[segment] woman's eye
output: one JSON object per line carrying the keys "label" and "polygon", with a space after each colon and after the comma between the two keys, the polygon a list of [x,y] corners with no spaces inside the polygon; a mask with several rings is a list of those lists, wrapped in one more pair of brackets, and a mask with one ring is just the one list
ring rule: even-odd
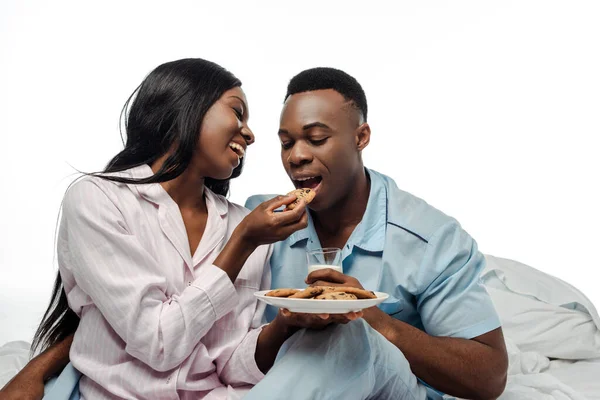
{"label": "woman's eye", "polygon": [[234,113],[235,113],[237,118],[241,121],[243,120],[243,118],[242,111],[239,110],[235,108],[233,108]]}
{"label": "woman's eye", "polygon": [[293,142],[282,142],[281,144],[282,148],[286,150],[291,148],[293,146]]}

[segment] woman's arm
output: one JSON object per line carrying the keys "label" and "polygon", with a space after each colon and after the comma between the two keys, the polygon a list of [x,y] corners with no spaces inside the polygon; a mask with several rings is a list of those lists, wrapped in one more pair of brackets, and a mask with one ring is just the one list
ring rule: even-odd
{"label": "woman's arm", "polygon": [[10,381],[0,391],[0,398],[3,400],[37,400],[42,398],[44,393],[44,383],[53,376],[58,374],[69,363],[69,351],[73,338],[72,334],[62,341],[50,347],[34,358]]}
{"label": "woman's arm", "polygon": [[[270,244],[283,240],[296,231],[306,227],[308,223],[308,216],[305,210],[305,200],[300,200],[299,205],[290,211],[282,212],[273,211],[296,200],[296,195],[278,196],[262,203],[243,219],[234,231],[230,239],[213,263],[227,273],[233,283],[248,258],[259,245]],[[268,268],[267,263],[264,268]]]}
{"label": "woman's arm", "polygon": [[167,296],[167,281],[165,277],[164,268],[141,244],[136,236],[130,233],[124,217],[118,207],[101,187],[91,180],[83,180],[72,186],[64,199],[58,247],[59,263],[66,289],[76,285],[87,294],[111,326],[126,344],[126,351],[154,369],[160,371],[167,371],[181,364],[191,353],[197,344],[217,320],[232,310],[238,302],[237,294],[230,278],[222,269],[214,265],[208,265],[198,270],[195,280],[178,295]]}

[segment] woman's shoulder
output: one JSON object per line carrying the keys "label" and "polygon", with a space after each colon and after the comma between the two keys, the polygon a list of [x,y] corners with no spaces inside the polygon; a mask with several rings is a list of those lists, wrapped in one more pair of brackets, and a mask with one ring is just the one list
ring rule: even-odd
{"label": "woman's shoulder", "polygon": [[[129,184],[119,182],[110,180],[101,175],[93,175],[89,174],[78,178],[70,184],[65,193],[63,200],[63,209],[71,207],[84,208],[93,208],[102,203],[109,202],[116,205],[129,197],[135,197],[132,192]],[[120,176],[129,177],[125,174],[119,173]],[[110,175],[115,177],[115,174]]]}
{"label": "woman's shoulder", "polygon": [[101,178],[91,175],[85,175],[78,178],[69,185],[65,193],[64,202],[81,201],[86,201],[94,198],[99,194],[105,191],[105,189]]}
{"label": "woman's shoulder", "polygon": [[229,201],[227,201],[229,209],[229,212],[236,215],[239,215],[242,219],[250,213],[252,211],[247,208],[239,204]]}

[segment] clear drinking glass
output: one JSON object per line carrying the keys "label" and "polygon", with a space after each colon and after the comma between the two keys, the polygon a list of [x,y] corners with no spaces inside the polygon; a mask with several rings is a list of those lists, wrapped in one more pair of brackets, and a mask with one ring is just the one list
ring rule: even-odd
{"label": "clear drinking glass", "polygon": [[342,273],[342,251],[338,248],[321,248],[319,249],[307,250],[307,256],[308,274],[316,270],[326,268],[330,268]]}

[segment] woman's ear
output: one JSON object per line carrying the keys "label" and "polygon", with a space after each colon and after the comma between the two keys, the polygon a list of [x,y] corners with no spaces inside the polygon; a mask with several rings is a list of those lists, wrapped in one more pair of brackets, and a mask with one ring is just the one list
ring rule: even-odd
{"label": "woman's ear", "polygon": [[356,139],[357,151],[361,151],[365,148],[366,148],[370,141],[370,138],[371,132],[369,124],[365,122],[358,127],[356,131]]}

